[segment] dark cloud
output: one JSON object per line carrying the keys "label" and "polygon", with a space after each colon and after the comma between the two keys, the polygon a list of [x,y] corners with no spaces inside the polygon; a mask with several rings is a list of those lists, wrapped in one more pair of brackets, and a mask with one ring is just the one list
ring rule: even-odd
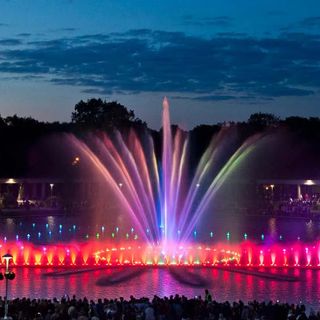
{"label": "dark cloud", "polygon": [[62,28],[59,30],[63,31],[72,32],[78,30],[76,28],[70,27],[65,27],[67,28]]}
{"label": "dark cloud", "polygon": [[185,25],[199,26],[200,27],[207,26],[220,27],[227,28],[232,26],[233,19],[229,17],[225,16],[209,17],[203,17],[201,18],[190,15],[186,15],[182,17],[182,23]]}
{"label": "dark cloud", "polygon": [[320,28],[320,16],[316,16],[314,17],[310,17],[306,18],[299,23],[300,26],[306,28]]}
{"label": "dark cloud", "polygon": [[[308,17],[303,19],[303,20],[292,23],[288,25],[282,27],[280,30],[283,32],[301,33],[301,29],[303,32],[308,31],[313,32],[318,31],[319,28],[320,30],[320,16],[314,16],[312,17]],[[296,31],[298,30],[299,32]]]}
{"label": "dark cloud", "polygon": [[29,37],[32,35],[29,33],[20,33],[16,36],[21,37]]}
{"label": "dark cloud", "polygon": [[170,96],[171,99],[182,100],[188,100],[197,101],[208,102],[213,101],[211,102],[220,101],[228,101],[232,100],[241,101],[250,101],[257,100],[257,98],[253,96],[247,95],[247,96],[227,95],[223,95],[214,94],[210,95],[192,96]]}
{"label": "dark cloud", "polygon": [[14,39],[15,38],[11,39],[0,39],[0,46],[2,45],[7,46],[11,46],[20,45],[23,43],[18,39]]}
{"label": "dark cloud", "polygon": [[176,99],[180,98],[207,101],[241,100],[246,101],[257,99],[266,100],[284,96],[300,96],[311,95],[320,88],[319,65],[320,49],[320,35],[297,33],[284,33],[277,37],[255,38],[240,34],[221,34],[210,39],[192,36],[179,32],[154,31],[147,29],[140,29],[121,33],[86,35],[39,41],[24,41],[20,47],[18,39],[15,46],[0,49],[0,73],[27,76],[45,76],[48,82],[59,85],[79,86],[86,93],[102,95],[110,95],[114,93],[166,92],[176,94]]}

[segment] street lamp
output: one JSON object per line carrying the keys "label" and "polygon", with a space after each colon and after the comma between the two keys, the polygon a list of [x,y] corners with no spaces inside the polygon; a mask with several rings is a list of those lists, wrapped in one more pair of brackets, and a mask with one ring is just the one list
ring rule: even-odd
{"label": "street lamp", "polygon": [[52,200],[53,196],[53,190],[54,184],[52,183],[50,183],[50,203],[52,208],[53,204],[53,198]]}
{"label": "street lamp", "polygon": [[15,277],[15,273],[11,271],[9,271],[9,263],[13,258],[14,257],[10,254],[8,253],[3,256],[2,257],[2,258],[5,262],[5,272],[4,277],[2,273],[0,273],[0,280],[2,280],[5,278],[6,285],[5,302],[5,311],[4,318],[5,320],[11,318],[9,317],[8,316],[8,280],[13,280]]}

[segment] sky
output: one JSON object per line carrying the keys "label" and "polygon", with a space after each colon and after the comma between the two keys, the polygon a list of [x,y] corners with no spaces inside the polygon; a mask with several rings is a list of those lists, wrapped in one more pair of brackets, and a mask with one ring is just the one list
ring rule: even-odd
{"label": "sky", "polygon": [[15,114],[25,117],[29,116],[42,121],[70,121],[75,104],[81,100],[99,97],[108,101],[118,101],[134,111],[136,116],[147,122],[150,127],[157,129],[161,127],[161,108],[163,96],[167,96],[170,103],[172,122],[189,129],[201,124],[213,124],[226,121],[246,121],[252,113],[261,112],[272,113],[282,118],[290,116],[320,117],[320,0],[258,0],[139,0],[0,0],[0,113],[3,117]]}

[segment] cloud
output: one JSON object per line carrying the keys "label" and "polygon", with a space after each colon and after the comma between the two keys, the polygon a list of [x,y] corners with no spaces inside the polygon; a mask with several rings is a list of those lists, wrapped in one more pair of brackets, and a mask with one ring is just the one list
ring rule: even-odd
{"label": "cloud", "polygon": [[13,39],[0,39],[0,47],[1,45],[6,46],[12,46],[21,45],[22,43],[19,39],[15,39],[11,38]]}
{"label": "cloud", "polygon": [[169,97],[176,100],[189,100],[206,102],[220,101],[240,100],[253,100],[254,98],[255,97],[247,96],[246,96],[226,95],[203,95],[199,96],[195,96],[193,97],[187,96],[175,96]]}
{"label": "cloud", "polygon": [[319,28],[320,26],[320,16],[313,16],[315,17],[310,17],[306,18],[299,23],[300,26],[304,28]]}
{"label": "cloud", "polygon": [[185,25],[189,25],[201,27],[206,26],[220,27],[227,28],[232,26],[233,19],[229,17],[225,16],[209,17],[203,17],[201,18],[190,15],[186,15],[182,17],[182,23]]}
{"label": "cloud", "polygon": [[41,77],[56,85],[79,86],[83,92],[100,95],[110,95],[114,93],[135,94],[142,92],[163,92],[187,99],[206,101],[221,101],[236,100],[251,101],[255,99],[268,100],[280,97],[313,95],[320,87],[319,66],[320,46],[320,35],[297,33],[284,33],[276,37],[256,38],[241,34],[226,33],[210,38],[191,36],[178,32],[155,31],[147,29],[139,29],[121,33],[100,34],[64,37],[48,40],[18,40],[9,47],[0,47],[0,75],[16,77],[36,76]]}

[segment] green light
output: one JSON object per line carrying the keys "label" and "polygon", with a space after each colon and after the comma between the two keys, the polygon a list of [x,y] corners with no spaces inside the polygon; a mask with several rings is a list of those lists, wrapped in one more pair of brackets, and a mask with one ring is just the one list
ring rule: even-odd
{"label": "green light", "polygon": [[226,235],[227,240],[230,240],[230,232],[227,232]]}
{"label": "green light", "polygon": [[261,239],[263,242],[265,237],[264,234],[261,234]]}
{"label": "green light", "polygon": [[96,238],[99,239],[100,237],[99,233],[96,233]]}
{"label": "green light", "polygon": [[112,236],[113,239],[115,237],[115,235],[112,231],[111,237]]}
{"label": "green light", "polygon": [[127,232],[126,234],[126,238],[128,239],[129,238],[129,234]]}
{"label": "green light", "polygon": [[244,233],[244,238],[246,241],[248,237],[247,233]]}

